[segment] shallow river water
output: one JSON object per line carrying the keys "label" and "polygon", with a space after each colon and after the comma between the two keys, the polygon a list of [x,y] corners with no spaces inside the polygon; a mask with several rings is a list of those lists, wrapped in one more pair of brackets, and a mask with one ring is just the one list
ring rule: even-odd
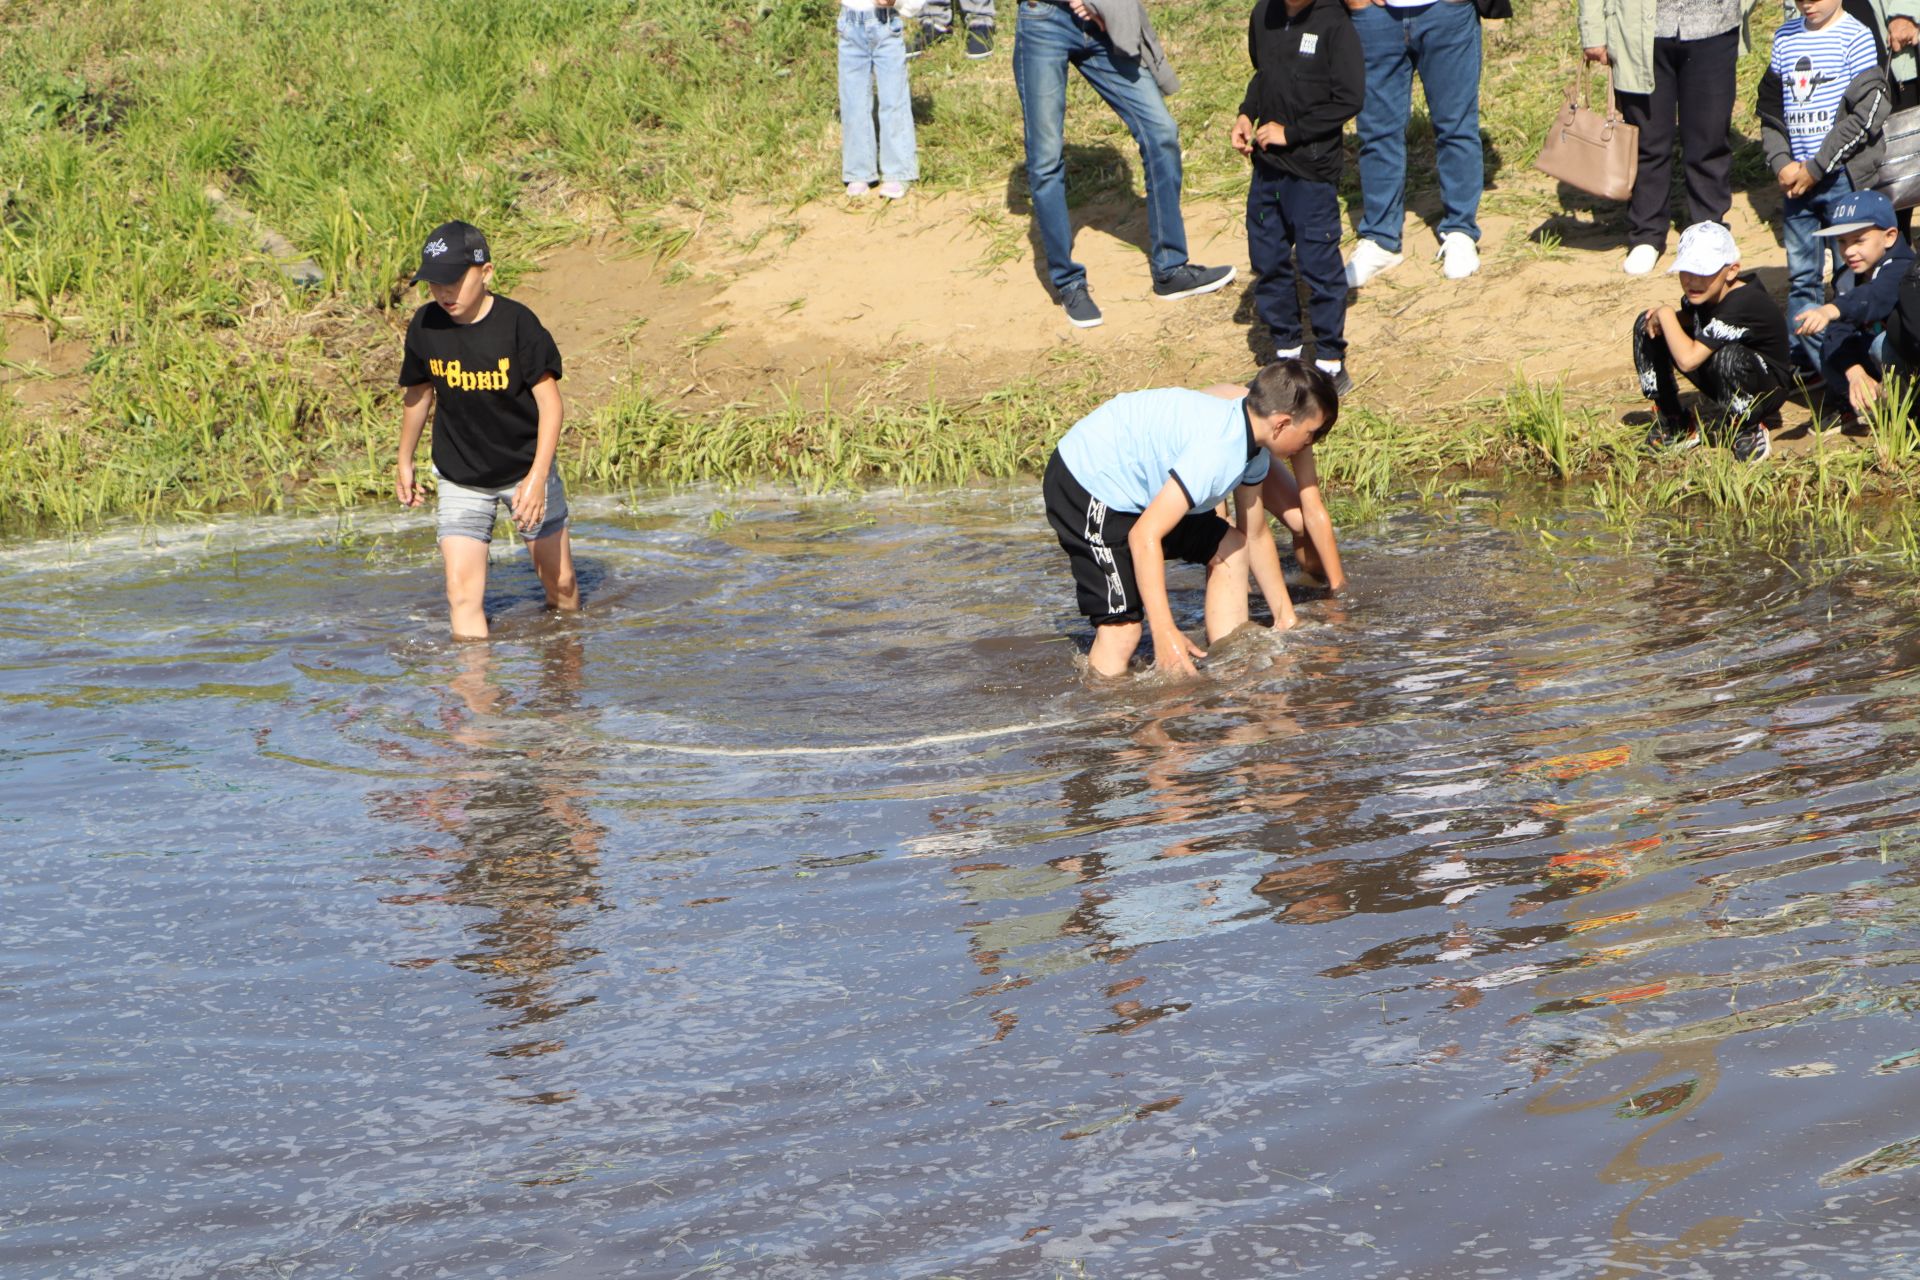
{"label": "shallow river water", "polygon": [[[1910,580],[1856,566],[1843,574],[1680,534],[1595,541],[1546,495],[1414,507],[1349,532],[1350,597],[1306,600],[1301,631],[1222,644],[1197,685],[1093,688],[1078,675],[1071,591],[1030,489],[852,503],[689,496],[588,510],[575,529],[589,613],[549,620],[524,560],[495,561],[493,644],[448,644],[426,525],[241,523],[208,535],[0,549],[0,832],[0,1276],[13,1277],[1339,1277],[1920,1276],[1920,835],[1920,638]],[[1199,579],[1184,571],[1174,602],[1197,622]]]}

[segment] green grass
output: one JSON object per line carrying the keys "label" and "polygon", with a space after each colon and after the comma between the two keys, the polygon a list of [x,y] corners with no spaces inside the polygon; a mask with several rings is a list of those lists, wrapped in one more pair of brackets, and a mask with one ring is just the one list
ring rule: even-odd
{"label": "green grass", "polygon": [[[417,296],[403,285],[425,230],[451,215],[477,220],[492,233],[507,286],[538,252],[594,229],[620,228],[638,251],[672,261],[738,196],[798,205],[838,187],[831,0],[774,0],[765,10],[674,0],[450,0],[422,9],[373,0],[92,0],[81,6],[18,0],[0,13],[0,312],[89,349],[77,401],[60,414],[31,414],[0,396],[0,481],[14,497],[0,523],[7,530],[81,528],[109,518],[342,507],[386,497],[399,411],[392,383],[401,325]],[[696,413],[642,385],[568,426],[566,465],[583,486],[608,488],[695,481],[934,485],[1034,471],[1062,430],[1107,390],[1072,372],[1017,383],[971,402],[780,403]],[[1703,457],[1680,466],[1641,460],[1627,432],[1571,410],[1559,388],[1517,383],[1501,402],[1451,407],[1415,424],[1353,408],[1321,452],[1345,519],[1451,476],[1512,467],[1582,484],[1600,510],[1626,518],[1653,502],[1710,505],[1749,519],[1771,508],[1833,512],[1868,491],[1912,492],[1920,447],[1908,423],[1882,414],[1871,455],[1837,451],[1742,472]],[[1005,192],[1016,211],[979,213],[984,269],[1025,252],[1021,117],[1006,57],[1014,20],[1009,2],[995,62],[966,64],[951,43],[913,64],[925,189]],[[1488,33],[1483,94],[1491,211],[1541,219],[1538,253],[1558,252],[1557,197],[1524,176],[1566,79],[1577,39],[1570,5],[1540,5]],[[1192,197],[1238,198],[1246,171],[1224,140],[1246,80],[1244,0],[1156,0],[1155,21],[1187,87],[1169,103],[1182,128]],[[1078,199],[1141,186],[1137,155],[1122,125],[1075,79],[1068,180]],[[249,225],[279,231],[326,273],[318,291],[300,289],[256,243]],[[1749,139],[1764,44],[1743,62],[1736,132]],[[1432,185],[1431,137],[1416,102],[1409,184]],[[1736,155],[1742,179],[1764,179],[1751,140]],[[218,216],[209,186],[252,215],[252,223]],[[687,359],[721,336],[718,329],[681,338]]]}

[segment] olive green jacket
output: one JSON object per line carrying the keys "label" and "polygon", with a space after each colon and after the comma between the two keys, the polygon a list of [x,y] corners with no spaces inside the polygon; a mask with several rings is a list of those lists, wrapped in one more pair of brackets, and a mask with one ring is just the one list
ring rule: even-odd
{"label": "olive green jacket", "polygon": [[[1650,94],[1655,89],[1653,65],[1657,0],[1578,0],[1580,41],[1582,48],[1605,47],[1613,64],[1614,86],[1619,93]],[[1759,0],[1742,0],[1742,17],[1740,27],[1740,52],[1743,56],[1750,47],[1748,20]],[[1920,0],[1885,0],[1892,4],[1913,3],[1920,6]]]}

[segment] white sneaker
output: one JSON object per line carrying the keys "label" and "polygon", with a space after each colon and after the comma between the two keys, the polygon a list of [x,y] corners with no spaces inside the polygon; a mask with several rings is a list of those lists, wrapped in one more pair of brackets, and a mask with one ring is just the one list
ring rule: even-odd
{"label": "white sneaker", "polygon": [[1443,277],[1456,280],[1466,278],[1478,272],[1480,260],[1476,245],[1472,238],[1460,232],[1449,232],[1441,238],[1438,254],[1442,262]]}
{"label": "white sneaker", "polygon": [[1390,251],[1371,239],[1362,238],[1359,242],[1345,268],[1346,280],[1349,288],[1357,289],[1382,272],[1400,264],[1404,259],[1403,254]]}
{"label": "white sneaker", "polygon": [[1658,263],[1660,252],[1656,245],[1642,244],[1633,247],[1623,261],[1622,269],[1626,274],[1638,276],[1650,274]]}

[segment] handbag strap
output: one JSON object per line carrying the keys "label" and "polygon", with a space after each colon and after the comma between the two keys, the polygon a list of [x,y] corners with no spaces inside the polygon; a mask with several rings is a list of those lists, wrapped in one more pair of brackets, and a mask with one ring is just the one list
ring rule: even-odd
{"label": "handbag strap", "polygon": [[[1588,111],[1595,110],[1591,92],[1592,84],[1591,70],[1582,63],[1575,74],[1575,83],[1569,87],[1567,98],[1570,106],[1582,102]],[[1610,60],[1605,66],[1606,88],[1604,109],[1601,113],[1609,126],[1624,122],[1624,118],[1618,114],[1614,82],[1614,70]]]}

